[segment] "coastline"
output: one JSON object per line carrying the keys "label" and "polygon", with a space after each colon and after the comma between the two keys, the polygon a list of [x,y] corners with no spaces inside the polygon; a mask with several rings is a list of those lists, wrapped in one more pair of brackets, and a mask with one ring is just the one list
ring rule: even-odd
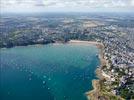
{"label": "coastline", "polygon": [[[94,41],[89,41],[75,40],[71,40],[65,43],[72,44],[80,44],[84,45],[82,44],[86,45],[90,45],[88,44],[96,46],[99,50],[99,54],[100,64],[99,68],[97,68],[95,72],[97,77],[99,78],[97,79],[93,79],[92,82],[93,90],[91,90],[85,93],[87,97],[88,100],[100,100],[99,97],[100,97],[100,93],[99,93],[101,89],[100,86],[100,80],[104,79],[104,75],[103,77],[101,70],[102,66],[106,65],[107,64],[107,60],[104,59],[104,55],[103,50],[104,52],[104,47],[103,43],[98,42]],[[53,43],[51,44],[58,45],[62,43],[59,42],[57,43]],[[110,100],[108,99],[102,99],[105,100]]]}
{"label": "coastline", "polygon": [[[94,45],[100,50],[99,54],[100,64],[99,68],[97,68],[95,72],[96,72],[96,77],[97,75],[98,79],[93,79],[92,82],[93,89],[89,91],[88,91],[85,93],[87,97],[88,100],[114,100],[112,99],[116,100],[114,99],[119,100],[125,100],[119,96],[117,96],[111,93],[111,92],[106,94],[102,92],[102,84],[103,80],[107,79],[107,77],[103,76],[102,71],[102,67],[108,65],[108,61],[104,58],[104,47],[103,43],[98,42],[94,41],[87,41],[75,40],[71,40],[67,43],[72,43],[77,44],[75,43],[82,44],[90,44]],[[110,98],[112,97],[113,99]]]}
{"label": "coastline", "polygon": [[[100,64],[99,68],[97,68],[95,72],[96,72],[96,77],[97,75],[98,79],[93,79],[92,82],[93,90],[88,91],[85,93],[87,97],[88,100],[100,100],[101,97],[103,100],[111,100],[107,98],[109,97],[103,95],[102,97],[101,90],[101,86],[100,81],[106,78],[102,75],[102,69],[101,71],[102,67],[103,66],[107,65],[107,60],[104,59],[104,47],[103,43],[98,42],[94,41],[89,41],[75,40],[71,40],[69,41],[65,43],[64,44],[81,44],[88,45],[90,44],[96,46],[99,50],[99,54]],[[53,43],[51,43],[49,44],[56,45],[63,44],[62,42],[57,42]],[[35,45],[40,47],[41,46],[44,44],[35,44]],[[30,46],[34,46],[32,45],[27,45]],[[16,46],[14,47],[18,47],[20,46]],[[121,100],[120,98],[119,100]]]}
{"label": "coastline", "polygon": [[[100,54],[102,54],[102,50],[101,50],[103,46],[104,45],[100,43],[95,41],[87,41],[75,40],[71,40],[63,44],[74,44],[78,45],[76,44],[80,45],[78,44],[87,45],[92,45],[97,47],[98,49],[99,47],[100,53],[99,57],[101,60],[102,55]],[[55,43],[49,43],[53,45],[59,45],[64,43],[60,42],[57,42]],[[44,45],[42,44],[36,44],[34,45],[26,45],[29,46],[36,46],[39,47]],[[95,90],[98,90],[97,86],[93,86],[94,88],[93,92]],[[98,81],[99,80],[93,80],[93,82],[95,85]],[[26,47],[24,46],[15,46],[12,48],[21,47]],[[5,49],[7,48],[3,48],[1,49]],[[88,94],[87,97],[89,97]],[[97,69],[99,69],[98,67]],[[45,43],[45,45],[46,45],[46,44]]]}
{"label": "coastline", "polygon": [[103,80],[107,79],[107,77],[103,76],[102,71],[103,66],[107,66],[108,65],[108,61],[104,58],[104,47],[103,43],[98,42],[94,41],[86,41],[74,40],[70,40],[70,43],[80,43],[78,44],[83,43],[81,44],[85,43],[94,45],[100,50],[99,54],[100,64],[99,68],[97,68],[95,72],[96,72],[96,77],[97,75],[98,79],[93,79],[92,82],[93,90],[88,91],[85,93],[87,97],[88,100],[111,100],[110,96],[111,97],[116,97],[117,99],[118,100],[125,100],[123,99],[119,96],[114,95],[114,94],[106,92],[108,93],[106,95],[102,90],[102,84]]}
{"label": "coastline", "polygon": [[[74,44],[79,43],[79,44],[82,43],[82,44],[85,43],[94,45],[100,50],[99,57],[100,61],[100,65],[99,68],[96,69],[96,77],[97,75],[98,79],[93,79],[92,82],[93,90],[86,92],[87,99],[90,100],[101,100],[99,99],[100,95],[100,89],[101,91],[100,84],[100,80],[103,80],[104,79],[104,75],[103,77],[101,70],[102,66],[106,65],[107,63],[107,62],[104,58],[103,49],[104,51],[104,45],[102,43],[93,41],[86,41],[74,40],[70,40],[69,43],[76,43]],[[106,100],[108,100],[107,98]]]}

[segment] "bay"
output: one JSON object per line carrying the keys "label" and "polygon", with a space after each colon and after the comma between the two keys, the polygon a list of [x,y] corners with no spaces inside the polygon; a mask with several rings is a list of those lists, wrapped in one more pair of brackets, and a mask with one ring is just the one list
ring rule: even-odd
{"label": "bay", "polygon": [[37,45],[29,46],[17,47],[6,49],[1,49],[0,54],[1,61],[0,64],[0,98],[2,98],[2,100],[85,100],[87,99],[85,93],[86,92],[92,89],[92,79],[96,79],[96,76],[95,71],[97,67],[100,63],[98,57],[95,55],[99,53],[99,51],[97,47],[92,45],[74,44],[49,44],[47,45]]}

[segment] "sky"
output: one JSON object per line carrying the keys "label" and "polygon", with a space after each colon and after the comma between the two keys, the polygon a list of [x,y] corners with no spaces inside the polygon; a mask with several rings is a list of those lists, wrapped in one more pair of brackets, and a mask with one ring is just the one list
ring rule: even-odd
{"label": "sky", "polygon": [[134,0],[0,0],[0,5],[1,9],[0,11],[3,12],[25,12],[29,13],[36,12],[134,12]]}

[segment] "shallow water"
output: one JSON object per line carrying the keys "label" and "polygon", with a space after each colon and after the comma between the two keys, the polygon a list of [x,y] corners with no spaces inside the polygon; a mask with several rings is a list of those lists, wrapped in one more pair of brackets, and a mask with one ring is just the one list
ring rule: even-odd
{"label": "shallow water", "polygon": [[20,47],[16,47],[8,49],[1,49],[0,55],[1,59],[0,74],[0,98],[2,98],[2,100],[86,100],[86,96],[84,93],[92,89],[92,82],[91,84],[92,79],[96,78],[95,71],[96,68],[99,64],[99,59],[95,56],[97,55],[99,51],[96,47],[92,45],[72,44],[61,44],[57,45],[49,44],[50,45],[32,46]]}

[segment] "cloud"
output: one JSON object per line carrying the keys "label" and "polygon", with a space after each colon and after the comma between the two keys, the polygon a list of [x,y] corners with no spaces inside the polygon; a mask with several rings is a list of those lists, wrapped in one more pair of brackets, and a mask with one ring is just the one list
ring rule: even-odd
{"label": "cloud", "polygon": [[62,9],[62,8],[68,10],[66,9],[70,10],[68,9],[73,9],[73,8],[77,10],[76,8],[83,9],[83,10],[88,8],[91,9],[89,8],[93,9],[93,8],[97,10],[97,9],[101,8],[102,9],[108,8],[112,9],[110,8],[116,9],[114,8],[127,9],[134,8],[134,0],[1,0],[1,5],[0,5],[3,10],[11,10],[15,9],[19,10],[19,9],[23,11],[27,10],[27,8],[42,10],[47,10],[48,8],[51,9],[56,10],[53,8],[57,8]]}
{"label": "cloud", "polygon": [[134,0],[131,0],[131,5],[134,6]]}

